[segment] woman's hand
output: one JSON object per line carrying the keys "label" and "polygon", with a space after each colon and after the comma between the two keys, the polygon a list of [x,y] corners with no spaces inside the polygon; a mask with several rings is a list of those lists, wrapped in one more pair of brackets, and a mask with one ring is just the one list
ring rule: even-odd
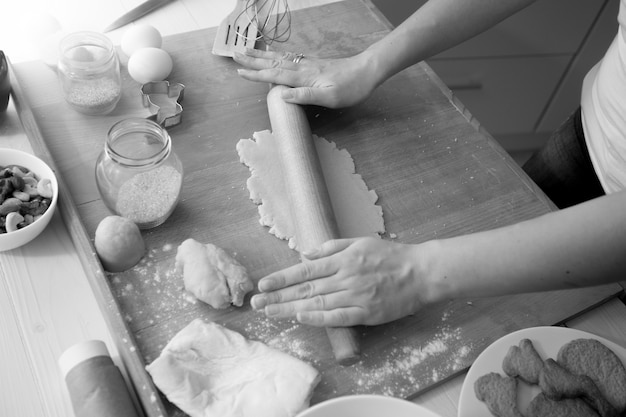
{"label": "woman's hand", "polygon": [[241,77],[253,81],[285,85],[293,88],[286,90],[281,97],[287,102],[305,105],[316,105],[331,108],[338,108],[351,106],[359,103],[368,98],[379,83],[376,79],[375,67],[369,58],[367,51],[352,57],[336,59],[316,59],[302,56],[298,61],[295,54],[287,52],[265,51],[250,49],[244,54],[236,53],[233,60],[247,68],[238,71]]}
{"label": "woman's hand", "polygon": [[332,240],[323,244],[317,253],[304,254],[309,260],[261,278],[258,285],[261,292],[251,299],[252,308],[263,309],[269,317],[294,317],[303,324],[328,327],[344,327],[358,324],[375,325],[392,321],[413,313],[428,303],[428,293],[423,283],[418,246],[401,244],[374,238]]}

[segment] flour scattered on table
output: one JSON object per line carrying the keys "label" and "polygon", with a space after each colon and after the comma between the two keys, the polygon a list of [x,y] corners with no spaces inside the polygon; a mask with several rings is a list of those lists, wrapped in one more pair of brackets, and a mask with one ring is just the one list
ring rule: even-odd
{"label": "flour scattered on table", "polygon": [[271,347],[310,363],[313,363],[319,360],[318,352],[314,350],[310,343],[301,336],[298,330],[302,328],[302,325],[294,321],[284,328],[284,322],[281,322],[267,318],[263,313],[257,312],[247,320],[244,330],[248,338],[260,341]]}
{"label": "flour scattered on table", "polygon": [[[429,336],[404,338],[395,336],[389,345],[376,350],[376,354],[370,357],[366,348],[360,362],[349,367],[327,367],[328,360],[332,361],[332,352],[322,329],[317,329],[320,335],[311,337],[311,330],[303,330],[304,326],[294,321],[270,319],[260,312],[251,311],[246,307],[240,320],[230,323],[233,329],[239,332],[248,339],[261,342],[268,346],[305,362],[319,369],[322,379],[315,391],[324,397],[348,394],[375,394],[406,398],[468,367],[475,356],[476,347],[466,340],[460,328],[451,326],[453,316],[461,313],[450,309],[443,310],[438,323],[432,323],[435,328],[428,331]],[[110,279],[115,292],[131,328],[140,329],[154,325],[158,326],[163,340],[170,340],[184,327],[189,316],[181,313],[187,311],[201,317],[206,314],[201,304],[191,296],[186,296],[180,275],[176,273],[171,251],[177,246],[170,244],[149,249],[147,254],[130,273],[113,274]],[[166,344],[145,338],[139,332],[134,335],[146,363],[153,361]],[[328,381],[345,380],[353,381],[348,391],[340,391]],[[366,328],[364,338],[368,337]]]}
{"label": "flour scattered on table", "polygon": [[[377,394],[405,398],[470,365],[473,349],[463,338],[461,329],[451,327],[444,322],[452,312],[445,311],[441,323],[434,335],[418,343],[409,340],[395,339],[393,344],[382,352],[382,361],[378,355],[376,361],[370,361],[365,350],[361,361],[349,367],[334,368],[333,372],[345,373],[345,377],[356,382],[351,394]],[[261,341],[269,346],[305,361],[319,368],[322,374],[320,389],[325,390],[327,382],[323,366],[324,360],[320,356],[320,343],[327,343],[302,336],[307,333],[302,331],[302,325],[296,322],[289,322],[270,320],[260,313],[248,317],[243,331],[247,338]]]}
{"label": "flour scattered on table", "polygon": [[[399,341],[387,351],[385,359],[373,365],[358,363],[350,367],[358,386],[354,394],[378,394],[405,398],[419,390],[437,382],[442,378],[467,366],[466,362],[471,352],[471,347],[465,344],[462,338],[461,329],[442,326],[434,337],[419,345],[412,345],[405,341]],[[432,367],[438,357],[451,358],[438,368]]]}
{"label": "flour scattered on table", "polygon": [[116,298],[121,305],[123,311],[129,312],[125,316],[126,321],[141,326],[140,322],[152,325],[176,311],[184,310],[187,306],[197,304],[196,300],[186,294],[181,280],[174,266],[174,258],[164,253],[171,251],[166,245],[162,248],[150,248],[145,256],[137,265],[127,272],[110,275],[110,281]]}

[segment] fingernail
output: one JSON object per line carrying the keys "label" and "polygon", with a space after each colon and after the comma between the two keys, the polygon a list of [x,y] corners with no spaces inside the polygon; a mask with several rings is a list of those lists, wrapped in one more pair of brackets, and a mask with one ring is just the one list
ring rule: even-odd
{"label": "fingernail", "polygon": [[273,281],[270,279],[263,279],[259,281],[258,286],[259,290],[263,292],[269,291],[273,289],[273,285],[274,285]]}
{"label": "fingernail", "polygon": [[264,311],[265,311],[266,316],[274,316],[279,314],[280,310],[278,306],[274,305],[270,305],[266,306]]}
{"label": "fingernail", "polygon": [[319,252],[319,250],[317,249],[309,249],[301,252],[302,256],[309,258],[316,256]]}
{"label": "fingernail", "polygon": [[287,89],[282,92],[281,97],[285,100],[287,100],[295,98],[295,94],[294,93],[291,89]]}
{"label": "fingernail", "polygon": [[267,302],[266,298],[262,295],[254,295],[251,299],[251,305],[253,309],[257,310],[262,309],[266,306]]}

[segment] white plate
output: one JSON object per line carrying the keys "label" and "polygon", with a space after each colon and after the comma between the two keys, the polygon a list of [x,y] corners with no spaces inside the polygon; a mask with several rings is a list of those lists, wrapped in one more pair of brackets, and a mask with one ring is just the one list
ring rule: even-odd
{"label": "white plate", "polygon": [[[458,417],[472,417],[480,415],[488,415],[487,405],[476,398],[474,388],[475,381],[481,376],[491,372],[497,372],[504,376],[505,374],[502,368],[502,362],[511,346],[517,346],[522,339],[530,339],[542,359],[555,358],[560,348],[569,341],[581,338],[592,338],[601,342],[610,349],[626,364],[626,349],[615,343],[596,335],[579,330],[555,326],[547,326],[520,330],[504,336],[494,342],[483,351],[475,361],[468,372],[461,390],[458,413]],[[523,414],[530,401],[540,391],[538,387],[527,384],[520,380],[518,386],[518,407]]]}
{"label": "white plate", "polygon": [[396,398],[378,395],[349,395],[325,401],[315,405],[297,415],[296,417],[381,417],[385,416],[402,417],[441,417],[436,414],[423,407],[409,401]]}

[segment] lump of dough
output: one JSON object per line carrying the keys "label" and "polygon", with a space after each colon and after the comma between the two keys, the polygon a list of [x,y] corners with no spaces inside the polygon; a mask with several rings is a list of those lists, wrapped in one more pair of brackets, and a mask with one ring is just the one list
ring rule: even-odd
{"label": "lump of dough", "polygon": [[159,357],[146,367],[157,387],[170,401],[192,417],[218,416],[223,417],[291,417],[308,407],[313,391],[320,379],[319,372],[309,364],[257,341],[250,341],[240,334],[213,323],[207,323],[200,319],[195,319],[172,338],[162,351]]}
{"label": "lump of dough", "polygon": [[183,273],[184,287],[198,299],[217,309],[223,309],[232,304],[236,306],[242,306],[245,295],[253,289],[253,284],[248,276],[247,271],[241,264],[227,254],[223,249],[211,244],[203,244],[193,239],[186,239],[178,248],[176,258],[176,267],[178,271]]}
{"label": "lump of dough", "polygon": [[101,220],[97,227],[95,234],[94,243],[96,251],[105,270],[112,272],[121,272],[130,268],[137,264],[143,256],[145,252],[145,244],[138,226],[132,220],[119,216],[113,215],[108,216]]}

